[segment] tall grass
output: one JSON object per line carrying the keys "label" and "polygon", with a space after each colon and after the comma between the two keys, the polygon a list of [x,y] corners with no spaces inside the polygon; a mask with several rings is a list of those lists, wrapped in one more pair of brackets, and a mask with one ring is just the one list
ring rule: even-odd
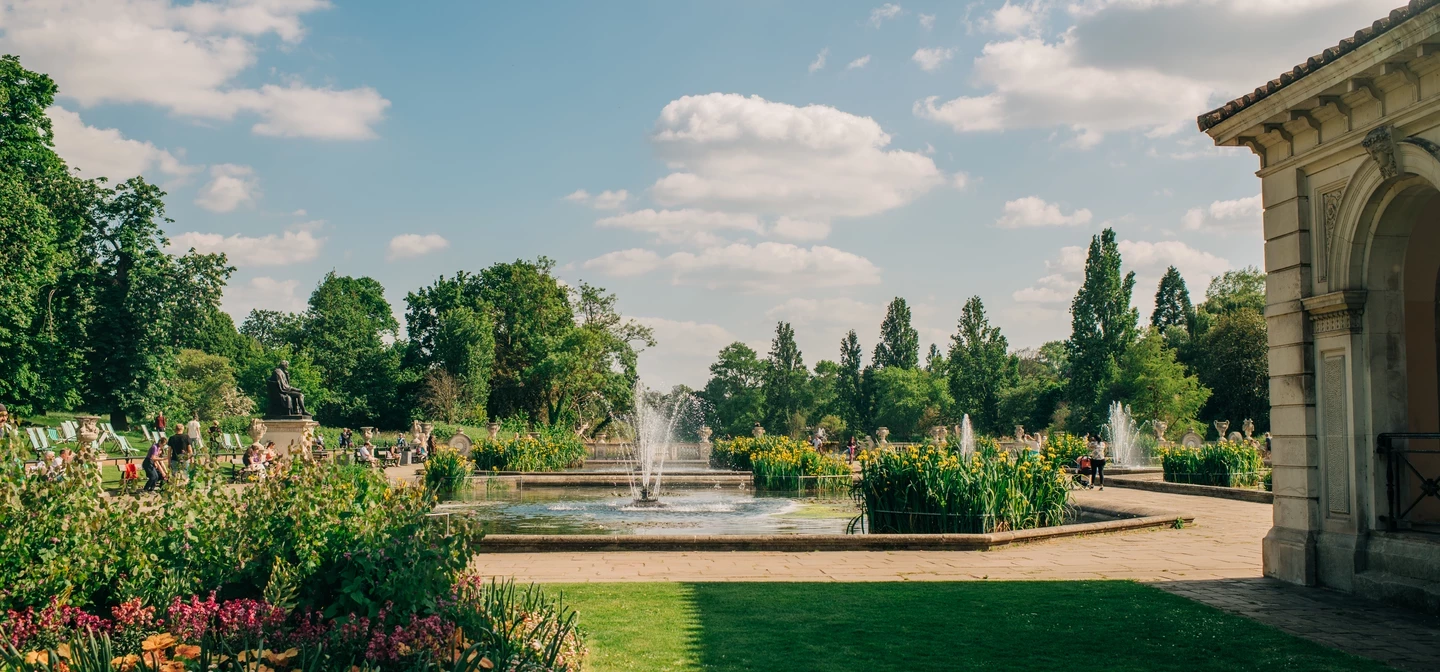
{"label": "tall grass", "polygon": [[988,448],[966,458],[953,451],[928,446],[893,452],[868,451],[862,455],[861,480],[857,487],[870,533],[985,533],[1059,525],[1065,521],[1070,481],[1061,464],[1046,454],[1022,453],[1018,458]]}
{"label": "tall grass", "polygon": [[531,472],[560,471],[569,467],[583,465],[586,455],[584,444],[573,433],[545,432],[532,437],[523,435],[505,439],[492,440],[485,438],[477,440],[472,447],[471,457],[476,468],[482,471],[520,471]]}
{"label": "tall grass", "polygon": [[1161,450],[1163,477],[1168,482],[1228,487],[1255,487],[1261,484],[1263,476],[1263,456],[1258,448],[1243,442],[1220,441],[1213,444],[1206,444],[1198,448],[1178,446]]}
{"label": "tall grass", "polygon": [[752,472],[754,486],[759,489],[794,490],[817,488],[830,490],[850,488],[850,466],[837,457],[820,453],[809,444],[787,437],[741,438],[716,442],[711,452],[711,466],[718,468]]}
{"label": "tall grass", "polygon": [[426,461],[424,477],[426,487],[438,495],[452,495],[468,488],[473,469],[470,462],[455,449],[445,446],[437,449],[435,453]]}

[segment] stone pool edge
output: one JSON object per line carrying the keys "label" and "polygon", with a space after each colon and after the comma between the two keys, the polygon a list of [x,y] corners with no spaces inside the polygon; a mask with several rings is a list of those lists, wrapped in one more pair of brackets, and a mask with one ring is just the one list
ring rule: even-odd
{"label": "stone pool edge", "polygon": [[[1194,522],[1193,514],[1158,514],[1115,520],[1073,524],[1037,529],[985,534],[922,534],[738,535],[521,535],[501,534],[487,535],[478,545],[477,553],[590,552],[615,551],[781,551],[786,552],[922,550],[947,551],[982,551],[1014,544],[1076,536],[1175,526],[1178,519],[1188,525]],[[1084,508],[1101,513],[1112,513],[1096,507]]]}

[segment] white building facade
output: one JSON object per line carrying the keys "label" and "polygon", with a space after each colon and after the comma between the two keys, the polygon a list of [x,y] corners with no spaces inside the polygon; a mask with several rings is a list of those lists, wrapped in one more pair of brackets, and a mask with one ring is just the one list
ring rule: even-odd
{"label": "white building facade", "polygon": [[1250,147],[1259,158],[1263,201],[1273,447],[1274,526],[1263,542],[1265,574],[1291,582],[1325,586],[1440,612],[1440,329],[1440,55],[1440,0],[1416,0],[1244,97],[1199,118],[1199,125],[1218,145]]}

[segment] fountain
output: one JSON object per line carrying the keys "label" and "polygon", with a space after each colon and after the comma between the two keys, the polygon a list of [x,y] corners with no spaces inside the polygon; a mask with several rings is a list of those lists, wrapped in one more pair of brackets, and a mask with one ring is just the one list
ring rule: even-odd
{"label": "fountain", "polygon": [[674,431],[677,421],[697,406],[694,396],[684,396],[669,402],[652,400],[643,383],[637,382],[634,389],[635,411],[626,420],[634,428],[635,436],[630,455],[633,465],[630,471],[630,488],[634,498],[633,505],[639,507],[660,507],[665,505],[658,500],[664,469],[664,464],[674,437]]}
{"label": "fountain", "polygon": [[959,439],[962,457],[968,458],[975,453],[975,440],[972,425],[968,413],[963,416],[961,424],[959,428]]}
{"label": "fountain", "polygon": [[1131,415],[1130,408],[1116,401],[1111,404],[1109,411],[1109,423],[1105,425],[1105,432],[1109,443],[1110,453],[1115,464],[1127,466],[1139,466],[1141,462],[1141,451],[1138,442],[1138,427]]}

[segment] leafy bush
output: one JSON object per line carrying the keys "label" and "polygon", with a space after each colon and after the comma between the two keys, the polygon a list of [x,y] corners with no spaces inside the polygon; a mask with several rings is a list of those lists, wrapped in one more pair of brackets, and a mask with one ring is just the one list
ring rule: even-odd
{"label": "leafy bush", "polygon": [[1089,454],[1090,450],[1085,438],[1064,432],[1056,432],[1048,435],[1045,446],[1045,451],[1051,460],[1063,466],[1073,465],[1081,457]]}
{"label": "leafy bush", "polygon": [[784,436],[766,436],[759,438],[742,438],[716,441],[712,447],[710,463],[713,468],[752,472],[755,488],[799,489],[803,486],[849,487],[849,480],[840,478],[815,478],[849,475],[850,467],[837,457],[819,453],[810,444]]}
{"label": "leafy bush", "polygon": [[857,487],[871,533],[981,533],[1036,528],[1064,523],[1071,480],[1061,464],[1046,454],[1023,452],[1017,459],[992,448],[993,442],[980,447],[977,439],[977,453],[966,458],[952,451],[929,446],[900,451],[866,451],[861,458],[861,480]]}
{"label": "leafy bush", "polygon": [[533,437],[522,436],[492,440],[485,438],[478,439],[472,447],[471,456],[476,468],[483,471],[517,471],[534,472],[559,471],[569,467],[583,465],[586,454],[584,444],[572,433],[540,433]]}
{"label": "leafy bush", "polygon": [[425,462],[424,479],[427,488],[438,495],[450,495],[468,488],[470,476],[473,471],[471,462],[457,450],[447,447],[441,447]]}
{"label": "leafy bush", "polygon": [[1179,446],[1162,449],[1161,454],[1164,480],[1169,482],[1228,487],[1255,487],[1261,484],[1263,463],[1263,455],[1257,447],[1243,442],[1220,441],[1213,444],[1206,444],[1198,448],[1190,448]]}

